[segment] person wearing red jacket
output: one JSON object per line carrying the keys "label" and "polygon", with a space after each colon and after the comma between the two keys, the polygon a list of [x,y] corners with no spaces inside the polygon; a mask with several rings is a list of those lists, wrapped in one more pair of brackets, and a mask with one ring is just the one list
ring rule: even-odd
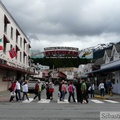
{"label": "person wearing red jacket", "polygon": [[10,100],[10,102],[13,101],[14,97],[15,97],[15,93],[16,83],[15,81],[12,81],[11,86],[11,94],[9,102]]}

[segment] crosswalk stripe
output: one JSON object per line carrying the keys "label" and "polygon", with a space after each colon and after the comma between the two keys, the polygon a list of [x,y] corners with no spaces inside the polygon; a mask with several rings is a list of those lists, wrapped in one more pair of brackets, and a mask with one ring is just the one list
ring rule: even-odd
{"label": "crosswalk stripe", "polygon": [[99,100],[91,100],[92,102],[97,103],[105,103]]}
{"label": "crosswalk stripe", "polygon": [[36,103],[50,103],[50,100],[46,99],[41,99],[41,100]]}
{"label": "crosswalk stripe", "polygon": [[111,100],[104,100],[104,101],[112,103],[119,103],[119,102]]}
{"label": "crosswalk stripe", "polygon": [[[106,103],[104,102],[111,103],[120,103],[120,102],[112,100],[102,100],[92,99],[88,102],[90,102],[90,101],[97,104],[102,103]],[[36,103],[50,103],[51,100],[47,99],[41,99],[40,101],[36,101]],[[63,103],[68,103],[66,104],[70,103],[68,101],[68,99],[64,99],[64,101],[60,101],[58,98],[57,101],[58,104]],[[21,102],[24,103],[31,103],[33,100],[33,98],[29,98],[29,102],[27,99]]]}
{"label": "crosswalk stripe", "polygon": [[64,101],[60,101],[58,98],[57,103],[69,103],[67,99],[64,99]]}
{"label": "crosswalk stripe", "polygon": [[33,101],[33,98],[29,98],[29,100],[25,99],[27,100],[22,101],[22,103],[29,103]]}

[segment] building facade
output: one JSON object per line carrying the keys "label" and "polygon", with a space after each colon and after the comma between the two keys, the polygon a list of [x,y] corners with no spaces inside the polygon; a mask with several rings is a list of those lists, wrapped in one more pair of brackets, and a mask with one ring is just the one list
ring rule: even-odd
{"label": "building facade", "polygon": [[[2,3],[0,0],[0,47],[1,45],[0,54],[0,90],[1,91],[8,89],[11,80],[18,78],[16,79],[21,79],[19,78],[26,75],[24,74],[32,73],[32,71],[30,69],[29,58],[30,60],[30,48],[31,48],[29,39],[27,37],[21,29],[17,23],[9,12]],[[13,49],[15,51],[10,51]]]}
{"label": "building facade", "polygon": [[91,80],[92,81],[94,81],[96,86],[98,86],[101,80],[103,80],[106,84],[106,85],[110,82],[112,83],[113,89],[113,93],[115,93],[120,94],[120,44],[116,44],[114,45],[113,45],[112,49],[105,50],[104,55],[103,57],[98,59],[92,64],[91,63],[86,65],[83,66],[85,67],[81,67],[82,65],[79,66],[78,71],[78,75],[82,76],[83,75],[87,75],[87,78]]}

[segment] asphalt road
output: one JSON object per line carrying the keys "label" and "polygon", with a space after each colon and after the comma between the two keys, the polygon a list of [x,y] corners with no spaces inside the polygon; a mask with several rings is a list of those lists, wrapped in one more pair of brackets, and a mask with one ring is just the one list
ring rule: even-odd
{"label": "asphalt road", "polygon": [[[16,101],[9,103],[11,102],[0,102],[0,120],[100,120],[100,112],[105,111],[120,111],[120,104],[118,103],[113,103],[105,102],[105,101],[102,103],[95,103],[90,100],[88,104],[81,104],[70,102],[72,103],[58,103],[57,100],[58,86],[55,86],[54,99],[48,103],[36,103],[38,102],[36,98],[36,101],[28,103],[16,102]],[[45,93],[45,89],[42,93],[42,98],[46,98]],[[34,94],[30,94],[29,98],[30,97],[34,97]],[[102,101],[101,99],[100,101]],[[67,96],[66,97],[67,99]]]}

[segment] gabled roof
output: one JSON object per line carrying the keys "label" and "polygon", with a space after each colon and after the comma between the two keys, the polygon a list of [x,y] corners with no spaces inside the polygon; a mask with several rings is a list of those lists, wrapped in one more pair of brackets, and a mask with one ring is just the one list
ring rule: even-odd
{"label": "gabled roof", "polygon": [[111,58],[111,54],[112,50],[108,49],[109,50],[105,50],[109,58],[110,56]]}
{"label": "gabled roof", "polygon": [[115,47],[118,53],[120,53],[120,44],[115,44]]}
{"label": "gabled roof", "polygon": [[105,63],[103,59],[103,57],[102,57],[98,59],[94,62],[94,65],[100,65]]}

